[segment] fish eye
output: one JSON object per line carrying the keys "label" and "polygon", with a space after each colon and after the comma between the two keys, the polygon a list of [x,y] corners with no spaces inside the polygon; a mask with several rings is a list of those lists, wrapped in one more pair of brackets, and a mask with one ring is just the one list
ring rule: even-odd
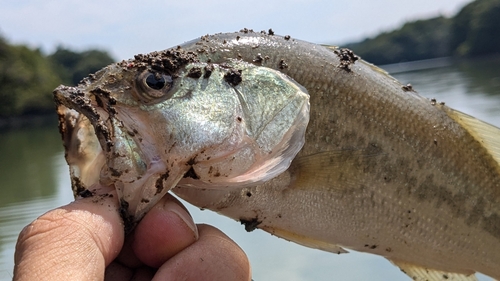
{"label": "fish eye", "polygon": [[173,79],[170,75],[159,72],[155,72],[148,70],[146,70],[138,76],[136,82],[139,86],[137,93],[137,98],[141,101],[145,103],[149,103],[156,102],[163,100],[169,97],[169,92],[172,87],[173,83]]}
{"label": "fish eye", "polygon": [[156,90],[160,90],[166,86],[168,82],[167,81],[168,79],[169,81],[169,78],[171,83],[171,79],[169,76],[163,75],[159,75],[158,73],[154,74],[152,73],[150,73],[146,76],[145,81],[146,85],[152,89]]}

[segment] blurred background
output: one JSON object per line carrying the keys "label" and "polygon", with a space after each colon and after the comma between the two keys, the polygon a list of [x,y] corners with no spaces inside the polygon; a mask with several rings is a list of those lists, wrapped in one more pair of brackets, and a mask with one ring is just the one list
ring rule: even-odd
{"label": "blurred background", "polygon": [[[380,65],[404,84],[411,83],[420,94],[437,100],[500,127],[500,0],[431,0],[409,1],[383,0],[378,1],[362,0],[357,1],[341,0],[218,1],[214,3],[194,0],[172,1],[105,1],[3,0],[0,9],[0,280],[12,279],[13,258],[15,242],[21,228],[49,209],[68,203],[72,200],[68,171],[59,134],[51,92],[59,84],[74,85],[82,78],[115,61],[131,58],[134,54],[166,49],[206,34],[237,31],[243,28],[250,28],[256,31],[272,29],[278,34],[317,43],[348,47],[365,60]],[[211,224],[223,230],[245,250],[251,261],[255,280],[409,280],[399,270],[383,258],[363,253],[336,255],[301,247],[258,230],[248,234],[239,223],[213,213],[188,206],[196,221]],[[481,280],[490,280],[481,275]]]}

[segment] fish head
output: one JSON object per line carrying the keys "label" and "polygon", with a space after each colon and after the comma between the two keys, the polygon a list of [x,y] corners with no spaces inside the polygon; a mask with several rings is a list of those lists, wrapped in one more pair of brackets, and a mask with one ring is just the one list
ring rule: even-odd
{"label": "fish head", "polygon": [[154,204],[176,185],[216,189],[259,184],[274,177],[287,169],[291,161],[302,147],[309,116],[309,97],[306,90],[287,76],[277,71],[240,61],[231,60],[220,65],[198,60],[197,54],[179,49],[170,49],[165,51],[137,56],[133,59],[110,65],[84,80],[76,87],[59,86],[54,92],[60,121],[60,128],[66,150],[66,159],[70,167],[73,189],[77,197],[87,192],[95,185],[113,185],[117,191],[126,227],[133,227]]}

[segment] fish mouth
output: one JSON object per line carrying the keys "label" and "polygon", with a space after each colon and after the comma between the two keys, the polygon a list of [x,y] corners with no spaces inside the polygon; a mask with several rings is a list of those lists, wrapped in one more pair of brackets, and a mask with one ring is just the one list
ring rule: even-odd
{"label": "fish mouth", "polygon": [[156,152],[149,149],[149,154],[144,152],[144,147],[138,139],[147,138],[135,130],[131,130],[117,116],[116,102],[110,93],[98,87],[92,87],[82,84],[76,87],[60,86],[53,91],[59,117],[59,127],[66,152],[65,156],[70,168],[71,181],[75,197],[84,197],[95,189],[97,185],[113,185],[120,200],[121,208],[120,212],[125,222],[126,228],[131,229],[149,209],[154,202],[157,194],[154,190],[143,190],[143,186],[155,186],[149,182],[165,171],[165,164],[156,157]]}

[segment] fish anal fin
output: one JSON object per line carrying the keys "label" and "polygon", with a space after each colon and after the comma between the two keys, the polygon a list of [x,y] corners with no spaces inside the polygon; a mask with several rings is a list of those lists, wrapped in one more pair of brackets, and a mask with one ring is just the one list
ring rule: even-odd
{"label": "fish anal fin", "polygon": [[338,254],[348,253],[348,251],[337,245],[315,239],[301,235],[296,234],[282,229],[274,228],[264,226],[259,228],[263,230],[268,232],[276,236],[284,239],[307,247],[321,250]]}
{"label": "fish anal fin", "polygon": [[390,260],[394,264],[400,268],[402,272],[409,276],[412,280],[419,281],[436,281],[440,280],[455,281],[478,281],[474,273],[475,272],[463,273],[455,273],[426,268],[403,262]]}

